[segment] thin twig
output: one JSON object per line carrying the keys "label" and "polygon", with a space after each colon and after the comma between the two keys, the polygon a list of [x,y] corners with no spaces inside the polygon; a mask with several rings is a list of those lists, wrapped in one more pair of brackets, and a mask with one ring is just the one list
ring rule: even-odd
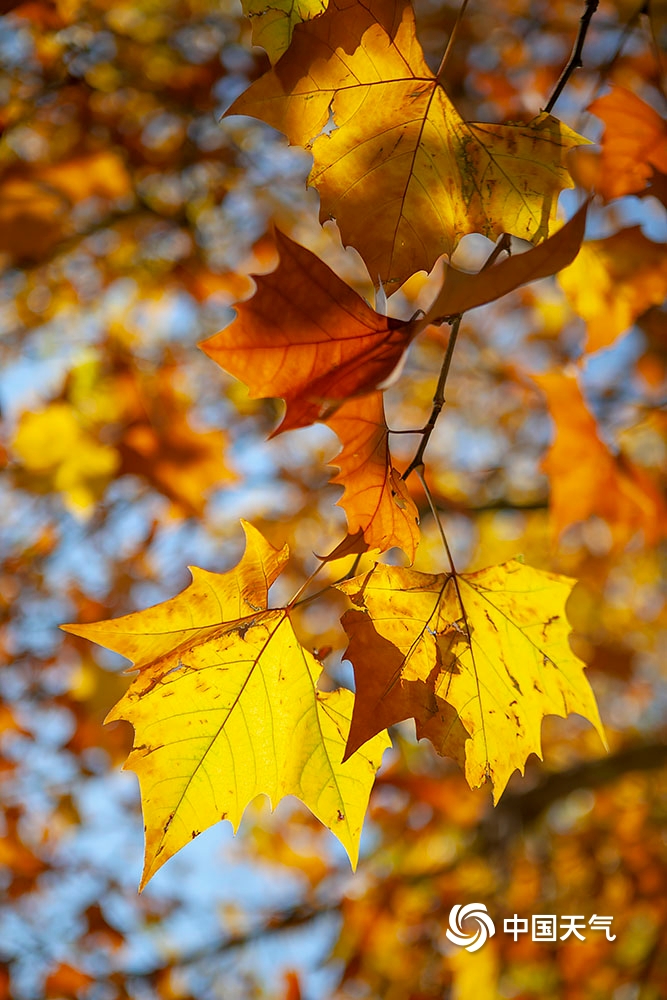
{"label": "thin twig", "polygon": [[458,12],[457,17],[451,32],[446,49],[436,75],[438,82],[442,83],[442,79],[444,75],[450,55],[454,45],[458,31],[467,7],[469,0],[463,0]]}
{"label": "thin twig", "polygon": [[[445,402],[444,392],[463,314],[461,313],[448,319],[451,324],[451,330],[436,389],[433,399],[433,405],[431,413],[427,422],[421,430],[422,438],[414,457],[401,477],[404,482],[412,472],[423,464],[423,456]],[[509,235],[504,233],[479,271],[483,272],[493,265],[502,251],[510,251],[511,244]]]}
{"label": "thin twig", "polygon": [[599,0],[585,0],[585,11],[581,18],[578,34],[569,60],[565,67],[547,104],[543,111],[550,113],[575,69],[583,67],[582,56],[585,39],[593,16],[597,9]]}
{"label": "thin twig", "polygon": [[652,18],[648,8],[648,3],[645,1],[638,13],[643,13],[647,15],[649,23],[649,30],[655,57],[658,68],[658,78],[657,82],[659,90],[663,99],[667,100],[667,94],[665,88],[667,81],[667,60],[661,46],[661,42],[656,31],[654,19]]}
{"label": "thin twig", "polygon": [[440,536],[448,558],[452,575],[456,577],[456,571],[451,553],[439,513],[437,509],[431,492],[425,480],[423,471],[421,468],[416,471],[421,483],[431,511],[439,531]]}
{"label": "thin twig", "polygon": [[446,351],[433,400],[433,407],[427,423],[422,429],[422,438],[414,457],[401,477],[404,481],[416,469],[423,465],[423,455],[445,402],[444,392],[462,317],[460,313],[453,321]]}
{"label": "thin twig", "polygon": [[[620,57],[628,40],[637,26],[641,14],[645,12],[645,3],[641,3],[626,23],[615,50],[611,57],[600,67],[596,84],[590,96],[586,102],[586,106],[590,105],[599,95],[608,78],[611,71]],[[584,110],[579,115],[576,126],[577,130],[581,129],[583,121],[591,115]]]}

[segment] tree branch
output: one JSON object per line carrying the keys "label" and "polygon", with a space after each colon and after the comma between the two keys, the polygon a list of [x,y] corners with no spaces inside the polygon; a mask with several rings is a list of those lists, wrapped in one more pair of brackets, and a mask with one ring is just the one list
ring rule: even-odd
{"label": "tree branch", "polygon": [[495,810],[495,817],[511,817],[512,823],[531,824],[555,802],[579,788],[594,788],[611,783],[623,774],[632,771],[646,771],[659,769],[667,765],[667,743],[657,743],[631,747],[593,761],[588,761],[564,771],[549,774],[536,786],[526,791],[505,794]]}
{"label": "tree branch", "polygon": [[[444,392],[463,314],[463,313],[447,318],[451,324],[451,330],[436,389],[433,399],[433,407],[428,420],[421,431],[422,438],[414,457],[401,477],[404,482],[412,472],[423,464],[423,456],[445,402]],[[480,274],[493,265],[502,251],[510,252],[511,243],[508,234],[503,234],[480,270]]]}
{"label": "tree branch", "polygon": [[444,391],[463,314],[458,314],[452,324],[450,334],[433,401],[432,411],[426,424],[421,431],[422,437],[416,452],[408,467],[402,475],[404,482],[412,472],[423,464],[423,456],[445,402]]}
{"label": "tree branch", "polygon": [[[466,856],[481,855],[499,847],[502,841],[512,837],[523,826],[533,822],[554,803],[579,788],[594,788],[609,784],[629,772],[656,770],[667,766],[667,743],[653,743],[628,748],[600,759],[584,762],[564,771],[546,775],[538,784],[529,790],[505,794],[488,819],[478,827],[478,834],[470,844]],[[344,897],[310,904],[303,903],[276,913],[246,932],[234,935],[173,957],[172,965],[179,969],[241,949],[262,939],[307,925],[322,917],[339,913]],[[441,866],[399,876],[402,883],[417,883],[446,875],[460,864],[462,858],[458,855]],[[154,969],[149,972],[137,972],[128,970],[125,974],[131,979],[144,979],[154,974]]]}
{"label": "tree branch", "polygon": [[599,0],[585,0],[585,11],[581,18],[578,34],[569,60],[565,67],[547,104],[543,111],[550,113],[574,71],[582,66],[582,56],[585,40],[592,18],[598,7]]}

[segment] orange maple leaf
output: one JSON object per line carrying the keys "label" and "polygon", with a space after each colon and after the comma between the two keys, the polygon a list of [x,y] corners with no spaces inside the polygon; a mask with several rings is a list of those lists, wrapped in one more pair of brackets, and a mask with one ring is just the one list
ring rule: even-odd
{"label": "orange maple leaf", "polygon": [[546,396],[550,412],[555,424],[555,438],[543,462],[543,467],[549,477],[551,490],[550,509],[554,533],[558,536],[570,526],[596,515],[607,521],[614,546],[622,546],[639,531],[643,532],[646,543],[653,544],[664,534],[667,523],[667,509],[664,501],[649,475],[622,455],[614,456],[600,438],[597,424],[584,399],[578,378],[574,375],[551,372],[533,377]]}
{"label": "orange maple leaf", "polygon": [[431,322],[440,321],[445,314],[471,309],[505,294],[524,283],[552,274],[573,260],[582,242],[587,203],[555,234],[536,247],[474,276],[447,266],[444,285],[427,313],[406,321],[379,314],[315,255],[276,230],[279,264],[272,273],[254,276],[257,290],[250,299],[237,305],[237,318],[229,326],[199,345],[213,360],[248,386],[252,398],[277,396],[285,399],[287,410],[275,433],[327,420],[345,400],[369,394],[389,378],[412,340]]}
{"label": "orange maple leaf", "polygon": [[339,503],[344,509],[348,518],[349,535],[334,551],[329,558],[336,558],[344,554],[364,552],[370,549],[385,551],[393,546],[403,548],[412,563],[419,539],[418,512],[406,486],[392,465],[388,442],[389,431],[386,423],[382,393],[376,392],[370,395],[351,400],[343,404],[326,422],[336,433],[344,447],[334,460],[340,471],[332,481],[344,486],[345,491]]}
{"label": "orange maple leaf", "polygon": [[610,93],[592,102],[587,109],[605,122],[605,129],[601,140],[602,152],[596,186],[599,193],[607,200],[642,191],[646,186],[654,170],[667,174],[667,122],[658,113],[635,94],[622,87],[614,86]]}
{"label": "orange maple leaf", "polygon": [[237,306],[237,318],[232,324],[203,343],[201,348],[222,367],[248,385],[252,398],[278,396],[285,400],[287,408],[279,431],[305,426],[328,417],[346,398],[367,394],[388,378],[418,329],[413,323],[377,314],[363,299],[312,253],[277,230],[276,240],[280,256],[278,268],[269,274],[254,277],[258,288],[253,297]]}

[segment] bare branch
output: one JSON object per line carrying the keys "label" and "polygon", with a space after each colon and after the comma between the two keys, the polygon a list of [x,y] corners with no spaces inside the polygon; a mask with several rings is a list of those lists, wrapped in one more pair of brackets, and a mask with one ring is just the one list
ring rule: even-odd
{"label": "bare branch", "polygon": [[550,113],[574,71],[582,66],[582,56],[585,40],[592,18],[598,7],[598,0],[585,0],[585,11],[581,18],[578,34],[569,60],[565,67],[547,104],[543,111]]}

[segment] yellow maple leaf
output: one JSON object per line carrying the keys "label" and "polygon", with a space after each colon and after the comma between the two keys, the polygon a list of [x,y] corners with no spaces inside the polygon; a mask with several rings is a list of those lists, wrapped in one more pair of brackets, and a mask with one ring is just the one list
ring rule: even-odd
{"label": "yellow maple leaf", "polygon": [[321,222],[335,217],[345,244],[354,246],[361,253],[373,279],[398,285],[419,269],[429,271],[441,253],[451,254],[461,236],[476,231],[495,239],[503,231],[535,242],[547,236],[556,212],[558,191],[573,184],[564,162],[568,150],[587,141],[551,116],[543,113],[527,125],[465,124],[427,64],[416,38],[413,10],[407,0],[331,0],[325,13],[296,26],[289,49],[274,67],[235,101],[227,114],[246,114],[262,119],[286,134],[290,142],[311,149],[315,161],[309,180],[321,196]]}
{"label": "yellow maple leaf", "polygon": [[251,20],[253,44],[264,48],[272,64],[276,62],[289,46],[296,25],[319,15],[326,9],[327,0],[242,0],[243,12]]}
{"label": "yellow maple leaf", "polygon": [[437,751],[465,763],[465,774],[471,788],[491,780],[496,803],[515,768],[522,773],[529,753],[541,754],[541,726],[544,715],[578,713],[591,721],[604,743],[604,735],[594,696],[584,674],[584,665],[573,653],[567,640],[570,630],[564,607],[575,581],[511,561],[473,573],[432,575],[380,564],[364,575],[338,585],[356,606],[341,619],[351,641],[346,656],[354,666],[357,691],[347,754],[386,726],[414,716],[418,737],[429,737]]}
{"label": "yellow maple leaf", "polygon": [[61,492],[68,506],[75,513],[88,509],[99,499],[120,464],[120,457],[116,449],[100,442],[83,427],[77,411],[66,401],[54,401],[42,410],[22,415],[11,449],[22,464],[18,474],[19,481],[26,481],[32,489]]}
{"label": "yellow maple leaf", "polygon": [[146,829],[146,854],[141,886],[182,846],[221,819],[229,819],[236,831],[246,807],[260,792],[268,796],[273,807],[288,793],[297,796],[342,842],[355,868],[362,825],[374,776],[389,740],[385,732],[354,759],[341,764],[354,699],[350,691],[321,692],[315,687],[322,667],[297,639],[286,609],[268,610],[268,590],[287,560],[287,548],[277,551],[250,524],[243,522],[247,543],[244,556],[237,568],[222,575],[192,568],[193,584],[179,595],[146,611],[90,625],[68,625],[62,627],[131,658],[141,672],[106,720],[125,719],[135,727],[135,744],[126,764],[139,777]]}

